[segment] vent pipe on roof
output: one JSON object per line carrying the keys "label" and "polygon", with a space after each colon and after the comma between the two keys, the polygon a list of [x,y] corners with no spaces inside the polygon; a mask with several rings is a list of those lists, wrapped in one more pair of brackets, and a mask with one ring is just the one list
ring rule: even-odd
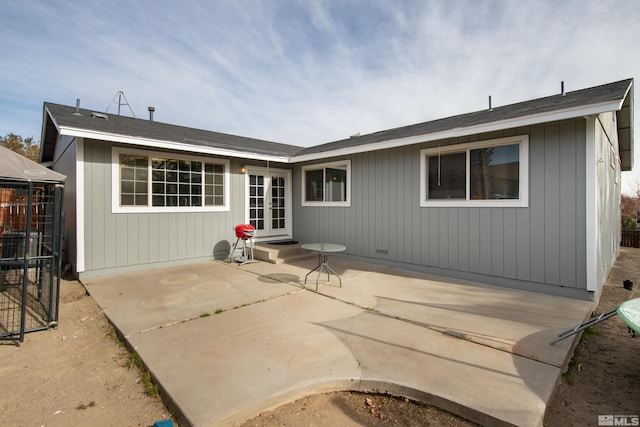
{"label": "vent pipe on roof", "polygon": [[80,107],[80,100],[81,99],[77,98],[76,103],[75,112],[71,114],[79,116],[81,115],[79,111]]}
{"label": "vent pipe on roof", "polygon": [[561,95],[564,96],[566,95],[564,85],[564,81],[561,81]]}
{"label": "vent pipe on roof", "polygon": [[149,106],[148,108],[149,114],[149,120],[153,122],[154,121],[154,117],[153,117],[155,109],[153,106]]}
{"label": "vent pipe on roof", "polygon": [[489,111],[492,111],[492,97],[490,94],[488,98],[489,106]]}

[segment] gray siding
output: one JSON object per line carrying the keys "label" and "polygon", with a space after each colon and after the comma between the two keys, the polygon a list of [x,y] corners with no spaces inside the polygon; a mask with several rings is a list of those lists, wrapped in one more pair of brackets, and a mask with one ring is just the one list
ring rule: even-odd
{"label": "gray siding", "polygon": [[616,117],[616,113],[602,113],[595,122],[595,137],[597,165],[596,172],[598,191],[597,203],[598,219],[598,233],[596,238],[598,259],[597,284],[599,291],[604,283],[619,251],[621,231],[620,216],[621,218],[620,205],[621,188],[620,183],[620,171]]}
{"label": "gray siding", "polygon": [[[109,273],[116,270],[124,271],[128,268],[147,268],[154,264],[166,264],[211,259],[215,246],[221,243],[233,244],[235,240],[233,230],[234,225],[244,222],[244,197],[231,197],[231,210],[224,212],[162,213],[112,213],[111,204],[111,144],[102,141],[86,140],[84,146],[84,213],[85,277]],[[244,195],[244,175],[239,173],[240,167],[238,161],[231,161],[231,195]]]}
{"label": "gray siding", "polygon": [[77,186],[76,163],[77,151],[76,138],[67,136],[62,136],[56,145],[56,151],[53,157],[52,169],[66,175],[64,198],[64,213],[63,266],[70,265],[73,271],[76,271],[77,248],[76,243],[77,236],[76,231],[76,199],[77,195],[76,190]]}
{"label": "gray siding", "polygon": [[457,144],[524,134],[529,134],[529,208],[423,208],[419,207],[420,181],[420,149],[436,146],[439,142],[351,155],[352,199],[350,207],[313,207],[301,206],[300,178],[301,166],[296,166],[294,173],[294,237],[301,242],[330,241],[346,244],[348,255],[375,260],[382,260],[397,265],[530,289],[550,291],[558,287],[569,288],[569,293],[579,293],[586,288],[585,246],[585,160],[586,122],[582,118],[441,141],[441,145]]}

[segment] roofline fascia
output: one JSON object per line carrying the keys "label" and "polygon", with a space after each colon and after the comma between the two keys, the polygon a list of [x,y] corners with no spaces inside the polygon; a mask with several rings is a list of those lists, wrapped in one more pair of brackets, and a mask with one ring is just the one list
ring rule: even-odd
{"label": "roofline fascia", "polygon": [[121,135],[71,127],[61,126],[58,132],[63,135],[109,141],[132,145],[173,150],[192,152],[194,153],[234,157],[247,159],[289,163],[291,157],[285,156],[279,156],[248,152],[242,151],[208,147],[185,143],[174,142],[170,141],[126,136]]}
{"label": "roofline fascia", "polygon": [[[45,103],[45,112],[48,117],[52,119],[51,120],[55,127],[58,132],[59,134],[60,132],[60,127],[57,122],[55,118],[46,105]],[[43,127],[46,127],[46,125],[47,124],[43,123]]]}
{"label": "roofline fascia", "polygon": [[47,117],[50,118],[59,135],[60,133],[60,128],[55,118],[51,113],[46,103],[45,102],[43,110],[43,119],[41,127],[40,145],[39,156],[39,162],[42,162],[43,158],[45,139]]}
{"label": "roofline fascia", "polygon": [[609,111],[620,111],[624,102],[624,98],[620,101],[610,101],[584,106],[554,111],[550,113],[541,113],[517,118],[498,121],[467,127],[450,129],[445,131],[400,138],[328,151],[290,157],[290,163],[295,163],[349,155],[416,144],[449,138],[466,136],[504,129],[531,125],[593,115]]}

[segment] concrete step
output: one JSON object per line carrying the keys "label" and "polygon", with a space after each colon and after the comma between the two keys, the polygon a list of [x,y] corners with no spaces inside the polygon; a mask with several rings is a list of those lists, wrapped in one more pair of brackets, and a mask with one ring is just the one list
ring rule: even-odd
{"label": "concrete step", "polygon": [[260,243],[255,245],[254,250],[254,257],[258,260],[275,264],[282,264],[299,260],[312,258],[318,255],[316,253],[302,249],[300,243],[288,245],[279,245],[267,243]]}

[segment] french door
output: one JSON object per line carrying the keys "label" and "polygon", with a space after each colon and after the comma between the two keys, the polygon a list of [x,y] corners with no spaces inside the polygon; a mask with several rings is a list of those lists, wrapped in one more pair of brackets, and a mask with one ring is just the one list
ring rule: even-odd
{"label": "french door", "polygon": [[256,237],[260,239],[269,238],[292,238],[291,215],[291,171],[287,170],[252,167],[246,167],[246,190],[247,222],[256,228]]}

